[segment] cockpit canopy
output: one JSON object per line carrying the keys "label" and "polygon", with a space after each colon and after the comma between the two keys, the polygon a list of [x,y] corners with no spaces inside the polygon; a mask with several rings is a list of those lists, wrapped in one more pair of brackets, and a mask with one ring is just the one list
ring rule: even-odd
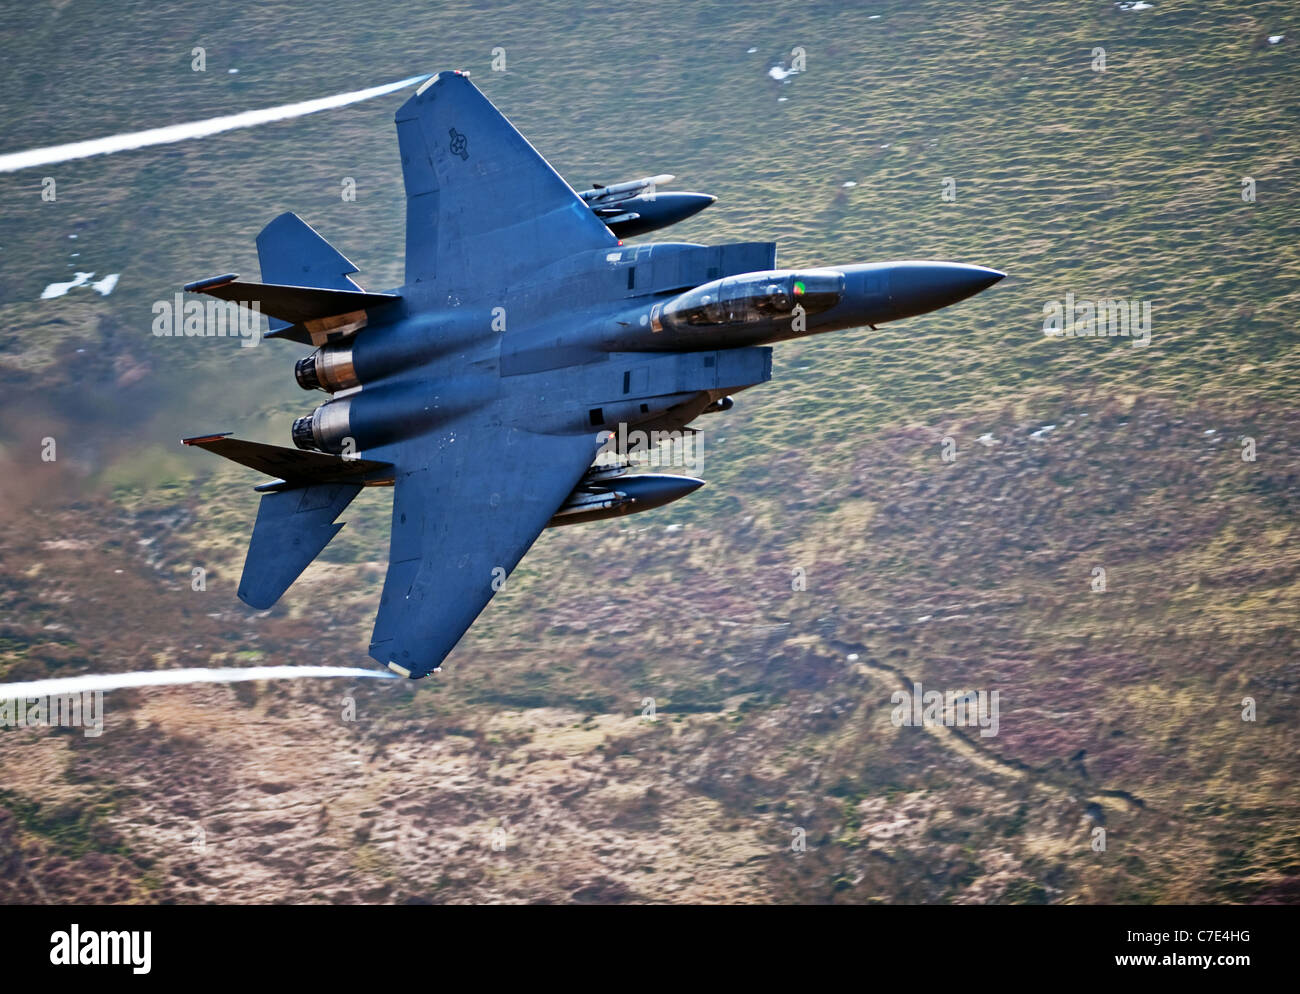
{"label": "cockpit canopy", "polygon": [[845,286],[844,274],[828,268],[802,271],[778,270],[733,276],[709,283],[680,295],[664,305],[660,321],[672,327],[710,326],[781,320],[792,317],[798,307],[806,314],[814,314],[835,306],[842,298]]}

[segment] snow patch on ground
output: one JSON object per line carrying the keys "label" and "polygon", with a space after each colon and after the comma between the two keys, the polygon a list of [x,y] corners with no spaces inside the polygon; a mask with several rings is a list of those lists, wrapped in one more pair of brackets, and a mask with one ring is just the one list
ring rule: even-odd
{"label": "snow patch on ground", "polygon": [[94,272],[76,272],[73,280],[53,283],[47,285],[40,295],[40,299],[50,299],[64,295],[74,288],[88,285],[102,296],[108,296],[115,288],[120,277],[120,273],[112,273],[107,275],[102,279],[93,283],[89,282],[95,276]]}

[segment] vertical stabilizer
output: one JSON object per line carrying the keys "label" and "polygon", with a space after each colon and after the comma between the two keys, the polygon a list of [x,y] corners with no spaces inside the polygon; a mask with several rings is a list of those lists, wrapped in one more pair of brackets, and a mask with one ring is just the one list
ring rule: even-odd
{"label": "vertical stabilizer", "polygon": [[360,484],[327,483],[265,494],[261,500],[238,591],[239,598],[252,607],[263,609],[271,607],[324,548],[344,525],[334,521],[362,489]]}
{"label": "vertical stabilizer", "polygon": [[[348,276],[358,271],[356,267],[295,213],[289,212],[279,216],[263,228],[256,240],[263,283],[352,291],[363,289]],[[269,330],[274,331],[289,327],[289,322],[271,318]]]}

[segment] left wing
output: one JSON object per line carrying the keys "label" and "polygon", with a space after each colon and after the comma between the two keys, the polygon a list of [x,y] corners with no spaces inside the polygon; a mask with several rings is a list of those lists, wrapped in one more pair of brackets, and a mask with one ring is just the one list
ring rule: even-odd
{"label": "left wing", "polygon": [[483,420],[467,418],[450,423],[442,431],[409,444],[411,449],[396,477],[388,571],[370,648],[371,656],[402,675],[420,678],[439,666],[543,530],[591,464],[599,448],[598,434],[546,435],[497,425],[488,440]]}
{"label": "left wing", "polygon": [[396,122],[407,202],[406,241],[406,284],[431,283],[441,291],[454,292],[472,287],[481,290],[485,279],[500,280],[497,290],[507,287],[549,263],[580,251],[617,246],[617,239],[567,183],[462,72],[439,72],[398,109]]}

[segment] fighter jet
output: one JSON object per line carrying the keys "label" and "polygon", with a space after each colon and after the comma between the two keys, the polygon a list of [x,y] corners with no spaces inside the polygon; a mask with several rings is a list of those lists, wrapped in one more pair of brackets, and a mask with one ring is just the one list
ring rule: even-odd
{"label": "fighter jet", "polygon": [[[268,223],[257,239],[262,282],[241,281],[235,273],[198,281],[184,289],[257,307],[271,319],[268,336],[315,349],[294,367],[299,385],[331,396],[291,426],[292,448],[209,434],[183,440],[273,477],[256,488],[262,495],[238,590],[239,599],[259,610],[271,607],[343,526],[338,517],[365,486],[393,487],[389,562],[370,645],[371,657],[403,677],[420,678],[437,669],[545,528],[645,511],[684,497],[703,483],[687,476],[633,473],[626,456],[649,432],[686,431],[697,416],[729,409],[734,394],[770,379],[773,342],[894,321],[957,303],[1003,278],[998,270],[950,262],[896,261],[796,269],[777,269],[775,243],[623,245],[600,207],[643,216],[658,177],[577,194],[461,71],[433,76],[396,113],[406,199],[405,282],[396,290],[369,293],[350,278],[358,269],[296,215],[287,213]],[[673,201],[653,222],[702,203]]]}

